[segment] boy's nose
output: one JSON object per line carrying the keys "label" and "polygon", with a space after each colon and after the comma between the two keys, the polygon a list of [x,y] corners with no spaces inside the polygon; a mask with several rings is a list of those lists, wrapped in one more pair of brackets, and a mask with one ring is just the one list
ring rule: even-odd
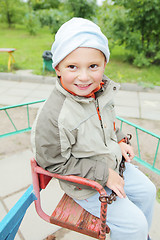
{"label": "boy's nose", "polygon": [[80,72],[79,70],[78,79],[81,81],[88,81],[89,79],[89,75],[87,71],[88,70],[81,70]]}

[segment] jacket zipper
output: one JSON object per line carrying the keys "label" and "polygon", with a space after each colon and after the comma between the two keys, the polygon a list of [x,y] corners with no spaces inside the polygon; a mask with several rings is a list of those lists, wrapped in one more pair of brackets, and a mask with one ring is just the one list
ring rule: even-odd
{"label": "jacket zipper", "polygon": [[100,122],[103,134],[104,138],[105,144],[107,147],[105,136],[103,125],[100,113],[99,106],[98,99],[95,100],[96,109]]}

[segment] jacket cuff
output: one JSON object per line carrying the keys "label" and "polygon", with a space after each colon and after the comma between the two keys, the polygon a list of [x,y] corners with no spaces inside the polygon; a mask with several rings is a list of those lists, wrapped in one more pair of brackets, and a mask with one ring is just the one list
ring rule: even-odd
{"label": "jacket cuff", "polygon": [[123,142],[127,144],[131,145],[130,141],[132,137],[132,135],[130,134],[126,134],[129,135],[125,137],[118,142],[119,143]]}
{"label": "jacket cuff", "polygon": [[117,142],[120,143],[124,138],[125,140],[126,136],[118,127],[116,130]]}

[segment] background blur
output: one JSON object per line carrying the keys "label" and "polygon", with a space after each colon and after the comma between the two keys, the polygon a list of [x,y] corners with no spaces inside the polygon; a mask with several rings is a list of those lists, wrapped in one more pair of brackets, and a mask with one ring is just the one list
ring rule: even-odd
{"label": "background blur", "polygon": [[[15,0],[13,5],[13,0],[0,0],[0,48],[16,48],[14,55],[16,62],[12,67],[12,71],[31,69],[36,74],[52,75],[55,73],[45,72],[42,71],[42,55],[45,50],[50,50],[53,42],[55,34],[61,25],[72,17],[83,17],[91,20],[100,26],[103,32],[109,40],[109,45],[111,53],[111,57],[105,73],[115,81],[137,83],[146,87],[160,86],[160,66],[160,7],[159,0],[114,0],[63,0]],[[0,72],[8,72],[7,66],[8,54],[0,53]]]}

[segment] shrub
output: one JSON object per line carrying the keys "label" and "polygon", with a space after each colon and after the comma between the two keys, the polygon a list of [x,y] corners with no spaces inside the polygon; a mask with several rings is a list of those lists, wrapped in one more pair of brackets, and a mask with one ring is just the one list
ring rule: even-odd
{"label": "shrub", "polygon": [[103,5],[100,9],[98,18],[102,29],[108,38],[112,40],[112,43],[115,42],[120,45],[123,45],[130,52],[129,57],[129,61],[133,61],[133,64],[139,67],[144,66],[148,66],[151,64],[160,64],[160,40],[159,42],[160,30],[159,26],[160,24],[160,5],[158,0],[152,0],[154,1],[146,0],[141,1],[139,0],[134,0],[130,1],[124,0],[114,0],[110,6],[107,0],[103,4]]}
{"label": "shrub", "polygon": [[30,12],[32,13],[28,13],[26,16],[26,20],[25,22],[27,31],[31,34],[29,35],[36,35],[37,31],[38,32],[40,25],[39,19],[38,18],[35,14],[34,12]]}
{"label": "shrub", "polygon": [[138,67],[148,67],[151,63],[151,61],[148,57],[147,59],[145,55],[143,52],[134,56],[133,64]]}
{"label": "shrub", "polygon": [[58,9],[48,9],[46,10],[40,10],[36,12],[36,14],[39,19],[40,23],[42,27],[45,26],[49,26],[50,30],[52,34],[55,34],[61,25],[65,22],[70,19],[70,15],[65,11],[61,11]]}

